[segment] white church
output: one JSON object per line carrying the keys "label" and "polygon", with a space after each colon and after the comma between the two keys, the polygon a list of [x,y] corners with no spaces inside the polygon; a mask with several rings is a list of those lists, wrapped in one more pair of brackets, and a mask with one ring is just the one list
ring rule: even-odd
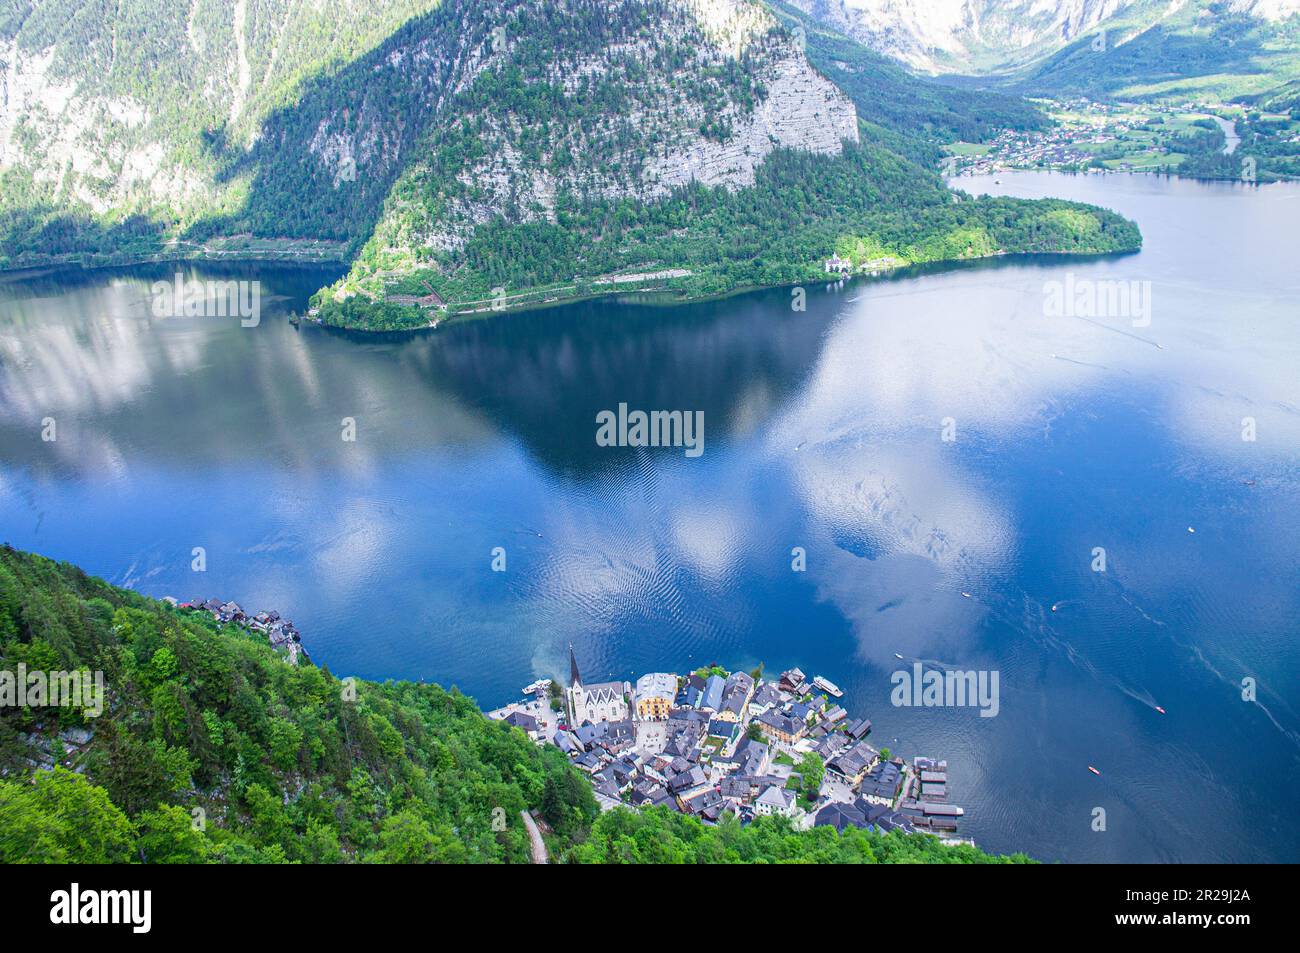
{"label": "white church", "polygon": [[632,688],[627,682],[612,682],[583,685],[572,647],[570,644],[571,683],[566,692],[570,727],[587,723],[615,722],[627,720],[629,716],[628,696]]}

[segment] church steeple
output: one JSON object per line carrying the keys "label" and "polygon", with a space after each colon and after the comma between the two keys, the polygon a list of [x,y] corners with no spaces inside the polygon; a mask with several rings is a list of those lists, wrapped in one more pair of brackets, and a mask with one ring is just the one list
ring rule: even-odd
{"label": "church steeple", "polygon": [[579,671],[573,649],[572,642],[569,646],[570,651],[571,675],[570,687],[574,687],[581,684],[581,680]]}

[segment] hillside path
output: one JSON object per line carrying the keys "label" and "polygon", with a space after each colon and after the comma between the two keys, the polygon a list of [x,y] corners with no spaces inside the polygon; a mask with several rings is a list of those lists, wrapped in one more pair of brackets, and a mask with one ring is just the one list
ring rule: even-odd
{"label": "hillside path", "polygon": [[528,811],[524,810],[519,813],[528,832],[532,847],[533,864],[545,864],[549,863],[548,853],[541,833],[534,819]]}

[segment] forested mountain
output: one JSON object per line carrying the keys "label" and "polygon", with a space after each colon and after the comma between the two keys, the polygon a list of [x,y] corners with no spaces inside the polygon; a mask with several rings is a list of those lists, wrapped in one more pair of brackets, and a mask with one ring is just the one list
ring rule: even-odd
{"label": "forested mountain", "polygon": [[890,146],[926,164],[939,155],[934,146],[954,141],[983,142],[1006,129],[1039,130],[1049,126],[1048,118],[1036,107],[1019,96],[915,80],[901,64],[873,50],[802,9],[809,4],[778,2],[772,5],[784,22],[800,33],[809,61],[853,100],[860,120],[877,126],[883,133],[891,133]]}
{"label": "forested mountain", "polygon": [[1181,4],[1162,0],[1135,0],[1080,38],[1008,77],[1010,87],[1032,94],[1080,94],[1096,98],[1161,99],[1176,101],[1213,101],[1264,95],[1300,77],[1300,0],[1187,0]]}
{"label": "forested mountain", "polygon": [[546,822],[552,859],[580,862],[903,862],[978,863],[998,861],[971,847],[945,847],[931,836],[819,830],[793,833],[783,819],[761,818],[744,830],[733,821],[713,828],[661,810],[640,815],[626,808],[599,816],[590,784],[555,747],[538,748],[521,730],[485,718],[469,698],[433,685],[342,680],[308,662],[292,665],[257,632],[111,586],[71,566],[14,550],[0,546],[0,674],[12,692],[17,673],[99,670],[104,674],[103,712],[92,718],[79,708],[7,702],[0,709],[0,863],[528,862],[531,851],[520,813],[531,808]]}
{"label": "forested mountain", "polygon": [[857,45],[755,0],[455,0],[306,7],[286,0],[198,0],[187,8],[150,0],[125,0],[115,11],[88,0],[4,0],[0,37],[4,82],[0,129],[0,266],[244,254],[348,260],[350,275],[315,300],[323,322],[386,327],[428,324],[433,303],[452,313],[649,287],[684,296],[814,279],[832,250],[846,242],[877,248],[896,263],[1036,251],[1110,252],[1138,247],[1136,227],[1099,210],[1028,203],[955,202],[934,172],[936,142],[984,138],[1003,125],[1030,129],[1044,121],[1032,107],[1009,97],[947,89],[918,79]]}
{"label": "forested mountain", "polygon": [[1265,94],[1300,77],[1300,0],[789,0],[816,19],[916,69],[929,72],[973,75],[1010,90],[1051,96],[1084,95],[1102,98],[1222,99]]}

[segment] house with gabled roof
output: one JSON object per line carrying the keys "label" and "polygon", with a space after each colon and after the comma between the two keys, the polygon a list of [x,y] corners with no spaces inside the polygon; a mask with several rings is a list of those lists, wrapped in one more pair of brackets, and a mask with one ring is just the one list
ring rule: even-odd
{"label": "house with gabled roof", "polygon": [[838,754],[825,764],[826,774],[836,780],[855,787],[879,760],[879,753],[872,747],[864,743],[860,743]]}
{"label": "house with gabled roof", "polygon": [[699,708],[717,712],[721,707],[726,684],[725,680],[717,675],[710,675],[706,681],[703,696],[698,706]]}
{"label": "house with gabled roof", "polygon": [[709,722],[707,733],[708,737],[721,740],[724,748],[731,746],[739,737],[740,733],[740,722],[725,720],[720,715]]}
{"label": "house with gabled roof", "polygon": [[754,693],[750,700],[749,713],[755,717],[770,708],[781,705],[783,701],[781,692],[769,683],[763,683]]}
{"label": "house with gabled roof", "polygon": [[674,702],[675,709],[693,709],[698,707],[703,696],[703,691],[688,682],[680,688]]}
{"label": "house with gabled roof", "polygon": [[778,686],[781,691],[792,693],[800,686],[804,684],[806,677],[804,672],[797,668],[793,668],[781,674]]}
{"label": "house with gabled roof", "polygon": [[769,710],[754,720],[760,727],[766,737],[780,743],[788,745],[793,744],[804,736],[806,729],[806,725],[787,716],[776,710]]}
{"label": "house with gabled roof", "polygon": [[778,785],[771,785],[754,800],[755,813],[761,816],[769,816],[776,815],[788,817],[793,816],[796,810],[796,797],[794,792]]}
{"label": "house with gabled roof", "polygon": [[851,722],[846,729],[846,734],[855,741],[861,740],[867,736],[871,730],[872,724],[870,720],[864,718]]}
{"label": "house with gabled roof", "polygon": [[891,761],[881,761],[871,768],[862,781],[858,793],[870,803],[889,806],[893,804],[898,796],[903,783],[903,776],[900,766]]}
{"label": "house with gabled roof", "polygon": [[636,716],[640,720],[663,720],[668,718],[674,707],[674,701],[677,695],[677,677],[669,673],[649,673],[641,676],[637,681],[635,695]]}

